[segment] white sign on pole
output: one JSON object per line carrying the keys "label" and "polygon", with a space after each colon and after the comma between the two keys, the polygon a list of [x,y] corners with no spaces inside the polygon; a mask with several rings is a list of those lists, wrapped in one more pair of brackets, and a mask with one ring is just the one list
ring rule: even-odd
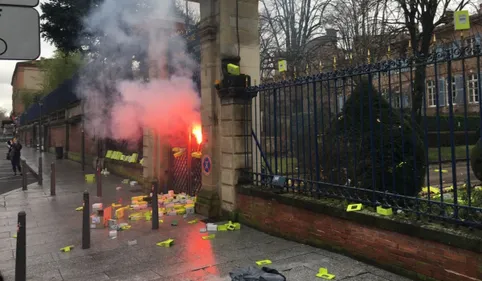
{"label": "white sign on pole", "polygon": [[27,7],[35,7],[39,4],[39,0],[0,0],[0,5],[20,6]]}
{"label": "white sign on pole", "polygon": [[35,8],[8,6],[0,6],[0,60],[36,60],[40,55],[40,17],[38,12]]}

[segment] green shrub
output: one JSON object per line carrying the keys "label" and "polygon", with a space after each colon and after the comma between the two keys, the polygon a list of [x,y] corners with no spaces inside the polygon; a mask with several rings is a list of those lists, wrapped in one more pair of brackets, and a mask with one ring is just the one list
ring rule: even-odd
{"label": "green shrub", "polygon": [[473,172],[477,179],[481,180],[482,182],[482,138],[478,140],[476,144],[472,149],[470,157],[471,159],[471,167]]}
{"label": "green shrub", "polygon": [[[323,169],[323,177],[328,181],[338,184],[345,184],[349,178],[354,186],[383,191],[393,192],[410,196],[416,196],[421,190],[426,169],[425,154],[422,129],[417,125],[414,129],[410,117],[403,117],[395,110],[391,110],[390,104],[377,93],[375,89],[368,80],[362,79],[347,100],[341,114],[325,130],[325,136],[326,148],[321,153]],[[373,141],[373,154],[372,156],[371,142]],[[370,105],[372,113],[372,118],[370,118]]]}
{"label": "green shrub", "polygon": [[[422,127],[425,129],[429,132],[444,131],[450,131],[450,122],[449,115],[439,115],[437,120],[437,116],[426,116],[422,122]],[[480,115],[474,116],[467,116],[467,119],[465,119],[465,116],[455,115],[453,118],[453,131],[465,131],[465,122],[467,125],[467,129],[473,131],[477,130],[480,126]]]}

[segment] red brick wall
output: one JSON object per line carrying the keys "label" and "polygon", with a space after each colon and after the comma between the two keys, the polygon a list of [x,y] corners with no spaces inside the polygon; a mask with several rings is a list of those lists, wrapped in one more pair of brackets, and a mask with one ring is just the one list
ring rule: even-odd
{"label": "red brick wall", "polygon": [[255,226],[265,231],[303,242],[316,245],[322,245],[343,250],[357,257],[369,259],[381,265],[388,267],[410,271],[443,281],[474,281],[482,279],[482,254],[460,249],[447,245],[372,227],[365,226],[358,223],[329,216],[282,204],[274,200],[269,201],[261,198],[237,193],[237,207],[242,222]]}
{"label": "red brick wall", "polygon": [[49,147],[54,148],[58,146],[66,147],[65,146],[66,142],[65,141],[65,136],[66,134],[65,129],[65,125],[60,125],[62,126],[54,126],[50,127],[50,132],[49,136],[50,138],[49,143]]}

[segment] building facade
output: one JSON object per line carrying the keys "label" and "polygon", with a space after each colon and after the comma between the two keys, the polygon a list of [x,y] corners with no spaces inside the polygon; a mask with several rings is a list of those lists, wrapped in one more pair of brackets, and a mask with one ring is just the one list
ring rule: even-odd
{"label": "building facade", "polygon": [[39,64],[39,61],[28,61],[26,62],[18,62],[15,67],[12,77],[11,83],[12,89],[12,113],[14,117],[20,116],[28,107],[30,105],[24,103],[29,99],[28,95],[34,95],[41,91],[42,87],[43,72],[42,71]]}

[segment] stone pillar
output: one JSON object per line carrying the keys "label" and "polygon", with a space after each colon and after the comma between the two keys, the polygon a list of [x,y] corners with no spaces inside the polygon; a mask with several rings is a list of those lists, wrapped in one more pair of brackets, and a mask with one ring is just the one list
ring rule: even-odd
{"label": "stone pillar", "polygon": [[[252,163],[250,162],[251,156],[249,154],[250,146],[248,145],[251,140],[250,132],[251,122],[251,97],[248,97],[243,88],[238,94],[234,93],[221,98],[221,177],[221,185],[220,194],[222,211],[230,213],[235,210],[236,194],[235,187],[239,182],[242,170],[250,167]],[[232,89],[227,91],[233,93]]]}
{"label": "stone pillar", "polygon": [[[212,161],[212,169],[209,175],[203,174],[201,190],[198,194],[196,208],[197,212],[206,216],[213,217],[220,214],[220,207],[226,211],[234,211],[235,196],[234,187],[237,183],[239,169],[244,167],[244,160],[242,164],[237,159],[245,157],[239,155],[240,135],[239,128],[227,128],[227,126],[241,126],[245,120],[241,120],[239,116],[233,117],[234,112],[245,106],[246,102],[238,99],[220,99],[214,87],[215,80],[221,80],[221,58],[241,56],[240,67],[241,73],[251,76],[252,81],[259,80],[259,63],[258,0],[238,0],[238,11],[236,11],[236,0],[200,0],[201,14],[200,30],[201,44],[201,107],[204,141],[203,156],[209,155]],[[224,121],[222,112],[226,113]],[[224,127],[223,122],[229,124]]]}

